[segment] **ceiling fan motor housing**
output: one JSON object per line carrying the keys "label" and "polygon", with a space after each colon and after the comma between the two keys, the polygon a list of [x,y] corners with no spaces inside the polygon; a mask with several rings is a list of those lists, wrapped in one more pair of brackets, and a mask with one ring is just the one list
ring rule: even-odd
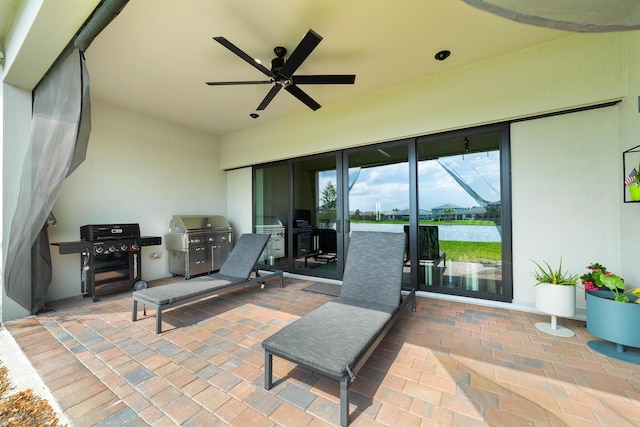
{"label": "ceiling fan motor housing", "polygon": [[283,66],[285,62],[285,58],[277,57],[272,59],[271,64],[271,71],[275,74],[277,75],[280,70]]}

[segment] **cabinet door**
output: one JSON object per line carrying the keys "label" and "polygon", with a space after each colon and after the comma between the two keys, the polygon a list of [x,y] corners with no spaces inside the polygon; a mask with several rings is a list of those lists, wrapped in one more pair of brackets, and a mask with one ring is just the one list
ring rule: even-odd
{"label": "cabinet door", "polygon": [[192,276],[205,273],[209,273],[211,270],[211,266],[209,252],[210,254],[209,246],[204,244],[192,247],[189,249],[188,276]]}
{"label": "cabinet door", "polygon": [[225,242],[227,243],[218,244],[214,245],[212,249],[212,271],[216,271],[220,269],[228,257],[231,251],[232,247],[232,242]]}

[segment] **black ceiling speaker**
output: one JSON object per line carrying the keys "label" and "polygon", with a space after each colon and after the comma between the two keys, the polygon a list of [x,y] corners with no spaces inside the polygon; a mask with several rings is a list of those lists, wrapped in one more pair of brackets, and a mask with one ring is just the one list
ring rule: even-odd
{"label": "black ceiling speaker", "polygon": [[271,63],[271,71],[223,37],[214,37],[214,39],[249,64],[267,76],[270,80],[258,81],[205,82],[209,85],[236,85],[259,84],[273,84],[273,86],[259,105],[256,110],[264,110],[280,90],[283,88],[314,111],[322,106],[297,86],[303,84],[354,84],[356,75],[294,75],[295,72],[321,41],[322,37],[310,29],[288,58],[286,60],[287,49],[281,46],[275,47],[274,52],[276,56]]}

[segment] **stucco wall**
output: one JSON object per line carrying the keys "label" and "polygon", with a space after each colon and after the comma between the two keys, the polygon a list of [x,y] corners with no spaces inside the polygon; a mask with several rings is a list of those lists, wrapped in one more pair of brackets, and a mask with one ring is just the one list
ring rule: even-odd
{"label": "stucco wall", "polygon": [[[634,256],[638,252],[640,204],[622,204],[621,151],[640,143],[637,99],[640,92],[640,34],[634,33],[580,34],[434,77],[391,88],[283,120],[218,138],[94,101],[92,134],[86,162],[66,181],[54,211],[59,224],[50,230],[51,242],[77,240],[81,224],[111,222],[139,222],[144,235],[165,235],[172,214],[202,213],[227,215],[238,233],[251,231],[251,164],[477,125],[620,99],[623,103],[611,108],[513,125],[514,163],[514,300],[532,305],[531,259],[547,259],[551,262],[562,253],[569,268],[581,269],[590,261],[606,262],[611,269],[619,268],[628,283],[640,284]],[[53,254],[54,279],[49,299],[57,299],[80,294],[79,256]],[[143,278],[148,280],[168,275],[167,253],[162,246],[143,249]],[[3,197],[6,203],[13,195],[6,162],[19,160],[19,156],[4,159]],[[544,235],[560,233],[567,238],[551,252]],[[549,206],[561,205],[560,214],[539,208],[536,200],[543,195]],[[19,133],[20,119],[10,124],[11,131]],[[554,162],[548,162],[544,150],[552,151]],[[151,252],[161,252],[161,259],[150,259]],[[592,227],[598,227],[599,239],[593,239]],[[545,176],[533,183],[530,174]],[[530,220],[534,208],[543,212]],[[7,51],[9,61],[19,52]],[[7,153],[5,134],[3,151]]]}
{"label": "stucco wall", "polygon": [[227,169],[274,160],[336,149],[478,125],[596,103],[626,96],[627,36],[621,33],[595,35],[575,35],[444,74],[387,89],[283,120],[249,128],[221,138],[221,166]]}
{"label": "stucco wall", "polygon": [[252,184],[252,172],[251,168],[243,168],[241,169],[233,170],[226,173],[228,189],[234,189],[227,192],[227,211],[228,219],[233,227],[236,240],[242,233],[252,233]]}
{"label": "stucco wall", "polygon": [[[614,107],[517,123],[512,126],[514,219],[513,230],[514,256],[514,302],[524,307],[534,307],[535,291],[530,273],[533,259],[554,262],[562,255],[565,267],[580,274],[589,262],[599,261],[623,275],[629,284],[640,285],[640,273],[627,249],[638,247],[640,204],[623,204],[621,151],[638,144],[637,96],[640,92],[640,60],[632,53],[640,51],[640,35],[634,33],[576,35],[442,75],[393,88],[284,120],[224,136],[221,140],[222,167],[228,168],[377,142],[526,117],[616,100],[623,101]],[[234,179],[228,190],[230,195],[252,186],[249,178],[242,183]],[[578,308],[585,307],[582,293],[578,292]]]}
{"label": "stucco wall", "polygon": [[[49,229],[50,242],[80,240],[79,227],[86,224],[139,223],[143,236],[163,236],[167,233],[171,216],[178,214],[227,214],[226,174],[220,170],[217,137],[172,125],[163,121],[94,101],[92,105],[92,129],[86,160],[63,184],[61,194],[53,210],[58,222],[55,227]],[[52,255],[53,281],[49,298],[57,299],[80,294],[80,254],[60,255],[54,250]],[[167,254],[164,245],[142,248],[142,279],[149,280],[169,276]],[[162,258],[151,259],[152,252],[161,252]]]}
{"label": "stucco wall", "polygon": [[[610,107],[513,124],[511,129],[512,143],[512,190],[514,301],[525,304],[535,301],[534,281],[531,275],[534,260],[539,263],[547,262],[555,269],[562,258],[563,267],[574,274],[586,272],[585,266],[592,262],[600,262],[616,272],[621,272],[619,252],[620,236],[621,163],[616,141],[620,106]],[[586,308],[584,293],[581,289],[577,294],[578,308]]]}

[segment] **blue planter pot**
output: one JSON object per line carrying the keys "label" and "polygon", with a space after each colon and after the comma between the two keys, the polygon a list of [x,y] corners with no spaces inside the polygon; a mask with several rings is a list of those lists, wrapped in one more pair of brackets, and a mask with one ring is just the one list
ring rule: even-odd
{"label": "blue planter pot", "polygon": [[[586,296],[587,306],[587,330],[592,334],[602,339],[615,344],[618,352],[623,352],[625,346],[640,348],[640,335],[637,329],[640,324],[640,304],[616,302],[612,297],[612,293],[608,290],[600,290],[596,291],[588,291]],[[636,300],[635,296],[629,295],[630,300]]]}

